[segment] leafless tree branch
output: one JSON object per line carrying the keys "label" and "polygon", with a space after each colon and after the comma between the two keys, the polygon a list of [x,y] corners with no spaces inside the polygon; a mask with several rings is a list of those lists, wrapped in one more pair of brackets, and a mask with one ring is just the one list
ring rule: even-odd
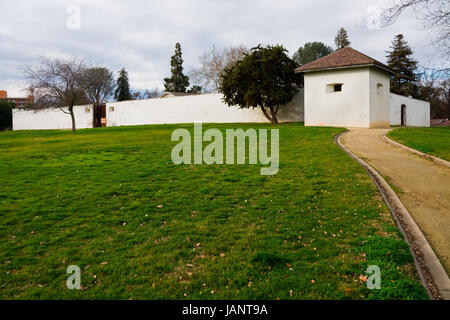
{"label": "leafless tree branch", "polygon": [[218,49],[214,46],[199,57],[201,67],[196,69],[192,70],[189,76],[193,81],[201,85],[204,90],[209,91],[217,91],[220,85],[220,75],[223,70],[244,57],[249,51],[245,46],[241,45],[236,47],[231,47],[222,49]]}
{"label": "leafless tree branch", "polygon": [[[35,95],[35,103],[32,108],[40,108],[53,107],[58,108],[66,114],[70,114],[72,122],[72,130],[75,131],[75,118],[73,110],[74,105],[78,104],[82,104],[87,102],[85,93],[86,87],[83,87],[81,80],[86,69],[84,60],[80,58],[74,57],[64,60],[58,59],[54,59],[44,56],[38,56],[38,62],[39,64],[37,68],[27,67],[25,73],[30,84],[27,89]],[[63,110],[67,107],[67,111]]]}
{"label": "leafless tree branch", "polygon": [[404,12],[408,10],[414,12],[416,16],[419,20],[422,20],[425,28],[433,32],[433,44],[448,57],[450,57],[450,1],[446,0],[396,0],[392,6],[384,9],[382,17],[384,26],[393,24]]}

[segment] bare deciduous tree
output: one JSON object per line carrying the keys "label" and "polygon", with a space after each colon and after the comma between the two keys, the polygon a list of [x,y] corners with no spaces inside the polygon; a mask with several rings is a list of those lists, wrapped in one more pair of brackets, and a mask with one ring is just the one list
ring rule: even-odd
{"label": "bare deciduous tree", "polygon": [[86,69],[84,60],[75,56],[67,59],[52,58],[44,56],[38,57],[39,66],[35,68],[27,67],[25,72],[30,83],[27,90],[35,95],[35,101],[34,108],[40,108],[53,107],[58,108],[65,113],[71,115],[72,127],[72,131],[76,131],[75,118],[73,107],[78,104],[84,104],[88,102],[85,92],[85,88],[81,85],[83,76]]}
{"label": "bare deciduous tree", "polygon": [[163,92],[157,88],[155,88],[151,90],[145,90],[143,96],[147,99],[154,98],[158,98]]}
{"label": "bare deciduous tree", "polygon": [[140,100],[144,99],[143,97],[143,93],[142,95],[141,91],[134,91],[132,94],[132,99],[135,100]]}
{"label": "bare deciduous tree", "polygon": [[145,99],[158,98],[163,92],[157,88],[156,88],[149,90],[147,89],[143,91],[136,91],[132,93],[133,100],[141,100]]}
{"label": "bare deciduous tree", "polygon": [[389,25],[395,22],[402,13],[407,10],[411,10],[415,12],[418,19],[422,20],[426,28],[434,31],[434,44],[438,47],[442,47],[446,55],[450,56],[450,2],[447,0],[396,0],[391,7],[384,9],[383,18],[384,25]]}
{"label": "bare deciduous tree", "polygon": [[243,58],[250,51],[245,46],[241,45],[240,46],[217,49],[214,45],[209,51],[205,51],[203,55],[199,57],[201,67],[197,69],[192,70],[190,76],[195,83],[201,84],[203,90],[207,92],[219,90],[221,78],[220,75],[224,69],[230,67],[235,63]]}
{"label": "bare deciduous tree", "polygon": [[112,71],[111,71],[104,67],[93,67],[85,70],[84,74],[81,79],[80,84],[81,87],[85,88],[86,95],[92,104],[95,104],[107,99],[112,95],[115,87],[115,84]]}
{"label": "bare deciduous tree", "polygon": [[430,102],[430,108],[431,118],[450,118],[450,69],[445,69],[441,70],[428,68],[422,68],[420,75],[421,75],[418,94],[420,99]]}

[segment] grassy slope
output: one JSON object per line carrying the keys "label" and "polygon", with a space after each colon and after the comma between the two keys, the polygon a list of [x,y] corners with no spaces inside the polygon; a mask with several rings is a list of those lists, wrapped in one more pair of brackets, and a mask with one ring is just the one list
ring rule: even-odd
{"label": "grassy slope", "polygon": [[[170,159],[171,132],[182,125],[145,126],[80,130],[75,135],[68,131],[7,132],[0,135],[0,298],[77,298],[220,299],[253,299],[428,298],[418,279],[408,247],[401,238],[375,187],[363,169],[334,144],[333,137],[342,129],[332,128],[307,128],[297,124],[280,125],[280,172],[272,177],[260,176],[258,165],[173,165]],[[370,264],[380,265],[382,274],[382,290],[368,290],[359,278]],[[67,267],[73,264],[81,266],[83,290],[68,290],[65,285]],[[221,128],[271,127],[267,125],[214,125]]]}
{"label": "grassy slope", "polygon": [[388,137],[389,137],[405,145],[420,151],[426,153],[439,157],[448,161],[450,161],[450,127],[433,127],[431,128],[401,128],[393,130],[388,133]]}

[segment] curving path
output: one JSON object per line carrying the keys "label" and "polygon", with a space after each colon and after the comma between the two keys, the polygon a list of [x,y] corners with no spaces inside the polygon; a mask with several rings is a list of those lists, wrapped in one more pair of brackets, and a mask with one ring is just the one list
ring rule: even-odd
{"label": "curving path", "polygon": [[390,129],[372,129],[353,128],[341,137],[341,142],[355,154],[367,162],[373,167],[388,181],[423,233],[439,258],[447,273],[450,274],[450,168],[410,152],[401,147],[388,143],[382,136]]}

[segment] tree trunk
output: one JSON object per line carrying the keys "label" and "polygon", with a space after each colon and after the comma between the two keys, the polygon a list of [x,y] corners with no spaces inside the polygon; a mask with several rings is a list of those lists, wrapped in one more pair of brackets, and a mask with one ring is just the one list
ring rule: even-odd
{"label": "tree trunk", "polygon": [[277,115],[277,113],[279,108],[277,105],[276,109],[272,106],[270,106],[271,116],[271,123],[274,124],[278,124]]}
{"label": "tree trunk", "polygon": [[76,131],[75,118],[73,110],[73,107],[69,107],[70,116],[71,116],[72,127],[72,131],[74,132]]}
{"label": "tree trunk", "polygon": [[271,118],[263,106],[261,106],[261,109],[266,118],[271,122],[272,122],[272,119]]}
{"label": "tree trunk", "polygon": [[279,108],[277,105],[276,109],[272,106],[269,107],[270,113],[269,115],[268,111],[264,108],[266,107],[261,106],[263,113],[268,120],[273,124],[278,124],[277,115],[277,113]]}

